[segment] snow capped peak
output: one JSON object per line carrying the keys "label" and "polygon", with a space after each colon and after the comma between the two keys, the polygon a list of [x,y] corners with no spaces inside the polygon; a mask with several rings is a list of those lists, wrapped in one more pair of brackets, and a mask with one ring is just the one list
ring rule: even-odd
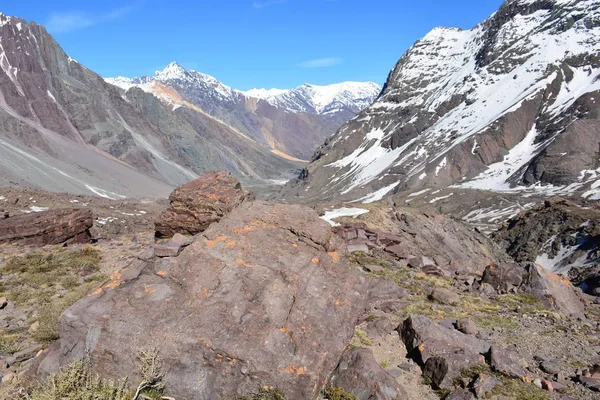
{"label": "snow capped peak", "polygon": [[156,71],[153,78],[160,81],[164,81],[176,79],[182,79],[180,80],[186,79],[188,72],[181,65],[176,62],[171,62],[166,68],[161,71]]}
{"label": "snow capped peak", "polygon": [[324,114],[337,111],[344,108],[357,112],[371,104],[381,90],[381,86],[372,82],[343,82],[334,84],[321,86],[306,83],[294,89],[287,90],[275,89],[254,89],[241,93],[247,96],[259,98],[264,100],[276,106],[285,108],[293,111],[317,114]]}

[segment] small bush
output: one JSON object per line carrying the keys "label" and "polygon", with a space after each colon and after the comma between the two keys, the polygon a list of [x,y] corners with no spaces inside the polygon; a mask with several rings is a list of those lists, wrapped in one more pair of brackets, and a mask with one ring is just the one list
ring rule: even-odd
{"label": "small bush", "polygon": [[57,375],[50,378],[46,384],[38,389],[34,389],[29,398],[32,400],[60,400],[64,399],[75,400],[131,400],[133,396],[127,385],[127,380],[111,381],[103,380],[92,374],[89,362],[87,361],[78,360],[72,362]]}
{"label": "small bush", "polygon": [[339,387],[331,386],[327,386],[323,392],[323,397],[328,400],[358,400],[358,398],[354,395],[345,391],[345,390]]}

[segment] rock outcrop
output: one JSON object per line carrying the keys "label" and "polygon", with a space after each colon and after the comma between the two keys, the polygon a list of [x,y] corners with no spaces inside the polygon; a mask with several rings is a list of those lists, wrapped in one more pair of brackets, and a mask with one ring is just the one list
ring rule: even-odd
{"label": "rock outcrop", "polygon": [[169,208],[159,216],[155,222],[156,236],[160,238],[165,237],[171,237],[177,233],[188,235],[194,235],[207,229],[212,223],[216,222],[244,201],[253,199],[254,195],[242,189],[240,182],[228,172],[218,171],[204,174],[199,178],[175,189],[169,197],[171,203]]}
{"label": "rock outcrop", "polygon": [[462,223],[440,214],[432,210],[426,211],[400,207],[381,206],[384,210],[376,209],[360,217],[367,222],[350,223],[334,228],[335,233],[344,239],[350,252],[357,251],[369,252],[379,257],[405,261],[407,265],[432,275],[450,275],[456,273],[481,273],[485,267],[491,263],[505,263],[511,261],[504,251],[493,241]]}
{"label": "rock outcrop", "polygon": [[3,219],[0,219],[0,243],[13,243],[38,246],[61,244],[86,243],[91,240],[91,235],[89,231],[93,224],[93,215],[91,210],[85,209],[55,209],[45,211],[19,215]]}
{"label": "rock outcrop", "polygon": [[60,340],[51,346],[39,368],[40,375],[52,373],[72,360],[89,354],[96,372],[108,377],[128,376],[134,385],[140,380],[135,374],[135,350],[142,348],[158,348],[163,362],[168,394],[181,399],[206,398],[230,398],[255,392],[264,385],[276,387],[290,399],[313,399],[326,383],[328,375],[334,370],[353,334],[356,322],[366,307],[368,282],[357,269],[343,261],[344,244],[312,210],[301,206],[275,205],[262,202],[245,202],[209,228],[175,258],[136,260],[126,269],[112,276],[112,280],[68,309],[60,318]]}
{"label": "rock outcrop", "polygon": [[530,210],[521,213],[506,223],[500,230],[493,234],[493,239],[499,243],[517,262],[534,262],[554,272],[567,273],[573,267],[582,267],[591,268],[598,264],[600,257],[600,210],[593,206],[584,208],[569,201],[558,198],[553,198]]}

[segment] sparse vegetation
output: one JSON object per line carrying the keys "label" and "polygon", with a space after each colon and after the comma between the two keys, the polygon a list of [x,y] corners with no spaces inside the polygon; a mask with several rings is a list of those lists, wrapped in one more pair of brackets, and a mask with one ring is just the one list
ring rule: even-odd
{"label": "sparse vegetation", "polygon": [[339,387],[329,386],[324,389],[323,393],[323,397],[328,400],[358,400],[358,398],[354,395],[345,391],[345,390]]}
{"label": "sparse vegetation", "polygon": [[270,386],[263,386],[257,393],[247,396],[239,397],[235,400],[285,400],[285,396],[282,392],[275,388]]}
{"label": "sparse vegetation", "polygon": [[355,328],[354,335],[350,342],[350,346],[353,347],[361,347],[370,346],[373,344],[372,342],[367,336],[366,332],[363,331],[358,328]]}
{"label": "sparse vegetation", "polygon": [[[2,269],[5,279],[0,296],[5,296],[10,300],[15,302],[17,306],[33,306],[35,311],[30,315],[29,325],[37,321],[40,325],[29,334],[38,342],[49,342],[58,339],[58,318],[65,310],[92,290],[101,282],[105,280],[106,276],[99,273],[101,256],[99,251],[89,246],[76,251],[70,251],[60,248],[50,252],[35,252],[7,259]],[[23,341],[28,338],[24,333],[6,329],[0,331],[0,352],[11,354],[19,350]]]}

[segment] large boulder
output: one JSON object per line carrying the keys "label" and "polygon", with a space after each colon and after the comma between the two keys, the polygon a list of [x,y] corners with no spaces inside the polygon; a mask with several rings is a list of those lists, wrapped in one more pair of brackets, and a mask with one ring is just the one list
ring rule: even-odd
{"label": "large boulder", "polygon": [[93,225],[93,215],[91,210],[87,209],[74,209],[56,209],[14,216],[9,218],[0,219],[0,243],[13,243],[38,246],[62,244],[82,243],[86,243],[90,241],[91,237],[89,230]]}
{"label": "large boulder", "polygon": [[464,334],[454,329],[447,328],[424,316],[411,316],[405,320],[398,330],[405,344],[410,356],[412,356],[422,368],[424,375],[429,377],[434,387],[440,389],[453,389],[455,379],[460,377],[463,371],[485,364],[484,354],[488,353],[491,344],[471,336]]}
{"label": "large boulder", "polygon": [[395,378],[386,372],[374,358],[372,350],[364,348],[351,348],[345,352],[340,362],[330,378],[330,382],[332,386],[339,387],[352,394],[360,400],[388,400],[403,399],[407,398],[406,391],[397,383]]}
{"label": "large boulder", "polygon": [[155,225],[156,237],[171,237],[176,233],[187,235],[194,235],[205,230],[214,222],[218,221],[229,212],[246,200],[254,199],[254,195],[244,190],[238,180],[232,176],[230,172],[217,171],[206,173],[197,179],[175,189],[169,197],[170,207],[156,218]]}
{"label": "large boulder", "polygon": [[559,312],[568,317],[585,318],[585,312],[584,305],[568,278],[564,275],[560,274],[556,274],[536,264],[531,264],[527,266],[528,274],[524,283],[522,289],[540,299],[547,307],[556,309]]}
{"label": "large boulder", "polygon": [[136,261],[127,269],[113,276],[112,281],[68,309],[60,318],[60,340],[53,345],[38,368],[40,376],[52,373],[72,360],[89,354],[96,373],[109,377],[128,377],[133,385],[140,381],[136,372],[136,351],[141,348],[158,348],[163,362],[168,395],[182,399],[233,398],[255,392],[265,385],[276,387],[290,399],[313,399],[326,383],[328,375],[334,370],[353,334],[356,323],[366,306],[368,282],[357,269],[346,263],[341,252],[345,245],[312,210],[303,206],[275,205],[262,202],[246,202],[201,234],[177,257]]}

